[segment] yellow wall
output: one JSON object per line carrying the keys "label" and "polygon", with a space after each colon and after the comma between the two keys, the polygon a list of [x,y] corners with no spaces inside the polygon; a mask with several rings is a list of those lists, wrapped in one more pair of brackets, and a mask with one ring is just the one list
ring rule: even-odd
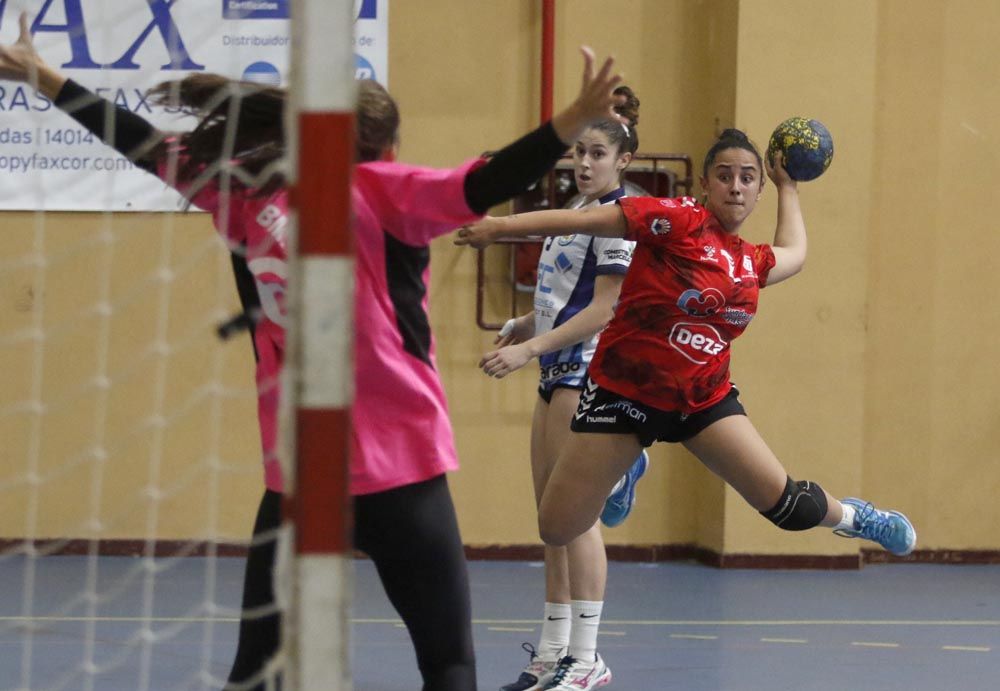
{"label": "yellow wall", "polygon": [[[1000,29],[1000,4],[987,0],[942,4],[936,2],[785,0],[561,0],[557,5],[555,107],[567,104],[579,82],[579,43],[613,54],[642,101],[640,132],[643,150],[691,152],[697,162],[719,129],[736,124],[762,145],[779,120],[797,114],[819,118],[833,131],[837,154],[827,175],[800,188],[810,237],[810,258],[802,276],[763,293],[759,317],[734,349],[734,378],[755,423],[795,477],[817,480],[838,495],[857,494],[909,512],[925,549],[998,549],[1000,406],[992,363],[1000,347],[987,284],[1000,241],[982,210],[997,193],[998,139],[990,126],[1000,110],[1000,74],[991,40]],[[97,530],[109,537],[245,537],[260,488],[250,349],[245,337],[220,345],[210,328],[237,307],[227,261],[203,216],[179,216],[165,229],[163,216],[47,214],[44,229],[47,272],[27,262],[40,236],[34,215],[6,213],[0,259],[0,367],[5,383],[0,404],[0,535],[89,536]],[[477,3],[398,0],[390,10],[390,88],[401,104],[403,160],[443,166],[503,145],[538,122],[540,9],[528,0]],[[473,367],[493,337],[474,328],[474,255],[442,239],[433,246],[431,304],[441,372],[449,395],[463,469],[450,480],[467,544],[530,544],[537,540],[527,458],[529,424],[536,382],[532,369],[496,383]],[[722,553],[844,554],[860,546],[819,532],[791,535],[775,530],[680,448],[658,445],[633,518],[606,536],[616,544],[695,544]],[[767,241],[774,227],[773,187],[745,231],[750,240]],[[44,415],[27,410],[38,370]],[[42,352],[24,334],[40,323],[47,328]],[[26,478],[34,458],[45,480],[36,493]],[[160,407],[161,392],[168,425],[161,430],[147,423]],[[104,370],[114,384],[108,393],[87,383]],[[152,352],[158,329],[165,329],[170,354]],[[152,482],[168,495],[157,503],[145,491]],[[178,272],[170,283],[155,279],[165,266]],[[102,300],[114,306],[109,316],[92,312]],[[107,449],[107,462],[93,461],[94,447]],[[493,294],[490,308],[497,318],[503,307]]]}
{"label": "yellow wall", "polygon": [[6,213],[3,218],[5,242],[0,245],[0,366],[4,383],[0,409],[0,526],[0,537],[59,537],[245,539],[260,491],[259,444],[256,437],[252,353],[245,338],[221,345],[214,335],[214,326],[237,311],[229,265],[205,215],[131,215]]}
{"label": "yellow wall", "polygon": [[1000,66],[987,42],[1000,28],[1000,4],[994,2],[910,3],[893,0],[879,4],[878,91],[889,95],[874,112],[876,133],[874,169],[875,201],[868,223],[869,302],[867,332],[863,484],[911,511],[927,548],[996,549],[999,541],[991,527],[1000,524],[1000,468],[1000,396],[995,365],[1000,354],[992,286],[1000,243],[991,203],[1000,196],[1000,182],[994,172],[1000,162],[1000,147],[994,125],[1000,108]]}

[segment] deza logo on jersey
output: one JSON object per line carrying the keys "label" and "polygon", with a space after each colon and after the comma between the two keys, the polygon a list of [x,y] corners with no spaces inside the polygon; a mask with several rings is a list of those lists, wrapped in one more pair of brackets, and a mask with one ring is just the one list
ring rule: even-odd
{"label": "deza logo on jersey", "polygon": [[682,354],[685,358],[698,365],[704,365],[713,357],[722,352],[729,345],[712,326],[706,324],[681,322],[674,325],[669,335],[669,342],[672,347]]}

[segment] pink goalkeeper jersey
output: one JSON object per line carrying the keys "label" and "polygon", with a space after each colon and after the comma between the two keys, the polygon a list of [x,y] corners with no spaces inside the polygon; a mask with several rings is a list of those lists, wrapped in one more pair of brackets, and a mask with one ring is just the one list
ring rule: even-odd
{"label": "pink goalkeeper jersey", "polygon": [[[286,232],[288,203],[286,191],[280,190],[266,197],[255,197],[245,188],[237,187],[225,194],[214,181],[188,196],[194,205],[212,214],[214,226],[238,261],[242,260],[253,277],[261,306],[261,312],[254,326],[253,335],[256,358],[256,383],[258,395],[258,415],[266,485],[269,490],[282,491],[283,483],[277,452],[277,426],[281,369],[284,355],[285,313],[284,295],[287,278]],[[158,175],[186,195],[190,192],[189,186],[175,184],[165,158],[158,167]]]}
{"label": "pink goalkeeper jersey", "polygon": [[[486,161],[475,158],[456,169],[439,170],[386,162],[365,163],[355,167],[352,191],[356,261],[355,304],[355,396],[352,408],[352,439],[349,492],[356,495],[382,491],[425,480],[458,467],[445,396],[434,362],[434,347],[426,311],[430,240],[481,217],[467,208],[463,181],[470,170]],[[225,196],[213,183],[191,195],[191,203],[211,213],[216,228],[236,257],[243,257],[255,281],[263,312],[254,329],[257,369],[258,411],[266,487],[281,493],[283,484],[276,446],[281,367],[283,362],[285,317],[287,193],[284,189],[266,197],[255,197],[240,188]],[[169,181],[165,164],[160,164],[159,175]]]}
{"label": "pink goalkeeper jersey", "polygon": [[350,486],[352,494],[367,494],[426,480],[458,466],[446,399],[434,359],[434,345],[427,314],[429,241],[481,217],[468,209],[464,193],[464,179],[470,170],[486,161],[474,158],[456,169],[438,170],[387,162],[364,163],[355,167],[352,199],[357,267],[355,310],[356,350],[356,385],[353,409],[353,441]]}

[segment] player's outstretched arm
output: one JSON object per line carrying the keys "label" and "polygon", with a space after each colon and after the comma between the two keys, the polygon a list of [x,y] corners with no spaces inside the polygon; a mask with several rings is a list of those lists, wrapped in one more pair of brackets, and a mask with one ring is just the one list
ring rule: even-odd
{"label": "player's outstretched arm", "polygon": [[546,210],[500,217],[486,217],[477,223],[460,228],[456,233],[454,244],[462,246],[466,245],[479,249],[483,248],[501,239],[537,236],[558,236],[576,233],[601,237],[624,238],[626,233],[625,216],[618,204],[607,204],[591,208]]}
{"label": "player's outstretched arm", "polygon": [[47,64],[38,54],[33,45],[27,14],[22,12],[19,18],[20,33],[17,41],[9,45],[0,45],[0,79],[22,82],[30,85],[94,134],[144,169],[155,173],[155,162],[149,154],[152,147],[163,139],[163,135],[146,120],[126,109],[117,107],[69,79]]}
{"label": "player's outstretched arm", "polygon": [[774,157],[774,166],[769,161],[765,163],[768,175],[775,184],[778,196],[777,222],[772,247],[775,257],[775,265],[768,274],[767,285],[772,285],[791,277],[802,270],[807,254],[807,235],[798,195],[796,182],[789,175],[784,167],[783,155],[778,151]]}
{"label": "player's outstretched arm", "polygon": [[614,58],[607,57],[595,73],[593,51],[583,46],[584,67],[581,88],[575,100],[548,122],[500,150],[484,165],[470,172],[464,182],[464,192],[469,209],[478,214],[485,213],[489,208],[520,194],[552,168],[586,128],[595,122],[607,119],[622,121],[613,109],[614,97],[612,92],[622,76],[614,71]]}

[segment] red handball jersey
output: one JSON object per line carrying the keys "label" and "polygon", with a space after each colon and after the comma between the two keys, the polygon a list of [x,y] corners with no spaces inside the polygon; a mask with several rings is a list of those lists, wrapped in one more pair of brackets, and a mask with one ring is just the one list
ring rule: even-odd
{"label": "red handball jersey", "polygon": [[662,410],[690,413],[708,408],[722,399],[732,387],[729,378],[730,343],[743,332],[756,312],[759,292],[776,260],[770,246],[752,244],[733,234],[726,233],[714,216],[692,198],[633,198],[619,199],[627,224],[626,239],[637,242],[630,269],[624,280],[614,317],[601,335],[589,374],[604,389]]}

